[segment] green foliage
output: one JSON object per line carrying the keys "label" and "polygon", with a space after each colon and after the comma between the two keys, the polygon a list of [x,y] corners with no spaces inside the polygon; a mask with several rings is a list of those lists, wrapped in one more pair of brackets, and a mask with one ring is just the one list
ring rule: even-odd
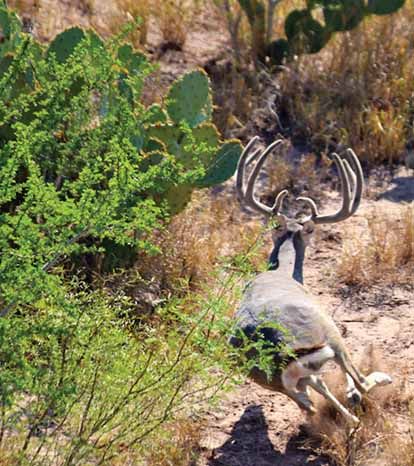
{"label": "green foliage", "polygon": [[[86,254],[115,256],[123,247],[129,247],[131,255],[136,248],[152,248],[147,238],[162,219],[183,209],[190,199],[194,187],[200,186],[222,145],[217,130],[211,123],[211,97],[208,79],[203,72],[191,72],[172,85],[163,105],[143,106],[140,100],[145,77],[151,72],[152,67],[144,55],[116,39],[106,44],[93,32],[73,28],[58,35],[46,50],[29,36],[21,33],[14,43],[10,33],[4,43],[9,53],[0,63],[0,94],[3,105],[0,109],[0,206],[4,253],[0,268],[7,278],[2,279],[1,290],[5,303],[9,302],[20,285],[29,302],[32,288],[29,271],[36,264],[38,275],[34,274],[35,279],[41,281],[46,273],[40,267],[56,256],[82,259]],[[227,177],[231,176],[236,166],[235,147],[228,161]],[[7,18],[12,22],[18,19],[11,14]],[[17,275],[16,264],[22,267]],[[20,278],[11,279],[13,273]]]}
{"label": "green foliage", "polygon": [[263,340],[246,342],[248,349],[254,348],[257,357],[245,360],[245,348],[233,349],[227,344],[233,323],[229,315],[241,295],[244,283],[254,271],[251,261],[261,243],[256,240],[250,249],[229,260],[229,269],[225,264],[219,267],[208,285],[198,294],[191,292],[179,299],[174,298],[156,311],[156,322],[142,318],[138,326],[129,316],[135,303],[124,295],[121,289],[114,290],[109,297],[104,290],[92,292],[86,284],[74,279],[61,286],[51,281],[37,299],[29,303],[16,305],[16,312],[0,320],[0,357],[2,364],[0,375],[0,449],[17,452],[15,464],[51,465],[57,463],[74,465],[95,464],[110,464],[114,458],[125,463],[140,464],[147,448],[155,443],[163,425],[181,412],[196,414],[207,401],[214,401],[222,390],[230,387],[255,366],[271,373],[275,368],[272,356],[276,348],[269,348]]}
{"label": "green foliage", "polygon": [[[291,11],[285,19],[285,31],[287,40],[283,39],[271,41],[274,10],[280,1],[275,0],[267,2],[259,0],[237,0],[240,6],[246,15],[252,32],[252,48],[255,59],[265,61],[266,56],[270,58],[270,64],[277,65],[297,54],[312,53],[317,53],[326,45],[333,33],[351,30],[358,26],[363,19],[369,14],[384,15],[393,13],[404,5],[405,0],[369,0],[367,6],[363,0],[307,0],[305,9]],[[313,12],[322,8],[324,25],[314,18]]]}
{"label": "green foliage", "polygon": [[[144,441],[151,442],[151,434],[185,407],[199,404],[200,400],[212,399],[228,380],[232,369],[232,356],[226,348],[230,322],[224,316],[231,294],[223,289],[216,295],[192,297],[193,303],[199,312],[188,315],[184,312],[185,304],[184,300],[173,300],[158,313],[164,324],[154,327],[145,322],[137,332],[130,320],[121,316],[128,313],[130,303],[119,293],[115,303],[110,301],[100,292],[78,291],[82,283],[74,283],[64,291],[51,288],[50,293],[28,307],[19,307],[20,314],[0,320],[0,333],[2,369],[0,376],[0,396],[2,408],[0,419],[0,443],[7,448],[7,441],[12,439],[20,461],[43,466],[55,464],[58,458],[60,464],[111,464],[111,459],[119,455],[121,450],[137,457],[145,453]],[[225,282],[234,293],[234,278]],[[18,432],[25,434],[19,438]]]}
{"label": "green foliage", "polygon": [[5,8],[0,5],[0,37],[4,36],[4,39],[0,40],[0,59],[5,56],[9,52],[15,50],[21,40],[21,25],[19,20],[15,13],[12,12]]}
{"label": "green foliage", "polygon": [[[237,141],[223,141],[211,120],[211,99],[209,82],[204,72],[193,71],[174,84],[161,105],[144,106],[141,96],[145,80],[153,68],[145,56],[117,37],[105,43],[95,32],[73,28],[58,35],[47,48],[22,32],[18,18],[3,7],[0,14],[0,245],[0,449],[12,438],[18,449],[16,464],[48,464],[55,453],[66,464],[104,464],[122,449],[141,449],[141,440],[202,393],[194,390],[207,384],[219,387],[225,379],[212,377],[209,369],[218,362],[223,368],[229,362],[224,356],[226,323],[220,317],[225,301],[217,297],[192,303],[201,310],[193,316],[186,316],[181,302],[171,302],[162,317],[166,321],[176,319],[177,325],[152,327],[149,322],[140,322],[139,328],[128,317],[132,305],[121,292],[114,297],[93,289],[92,271],[104,272],[133,263],[135,251],[158,252],[151,240],[155,229],[161,229],[164,221],[187,205],[194,189],[224,181],[233,174],[242,148]],[[213,343],[208,335],[218,335],[221,343]]]}

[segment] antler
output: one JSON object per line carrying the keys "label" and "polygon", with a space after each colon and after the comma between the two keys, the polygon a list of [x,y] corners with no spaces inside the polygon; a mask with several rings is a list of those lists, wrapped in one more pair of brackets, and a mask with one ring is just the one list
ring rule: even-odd
{"label": "antler", "polygon": [[361,199],[364,182],[362,169],[358,157],[351,149],[346,149],[345,158],[340,158],[337,154],[333,153],[333,159],[338,170],[341,185],[342,199],[342,206],[335,214],[320,215],[317,207],[314,201],[307,197],[298,197],[297,200],[301,200],[307,203],[310,208],[312,213],[310,218],[315,224],[334,223],[342,221],[346,219],[355,213],[359,206]]}
{"label": "antler", "polygon": [[[271,144],[262,152],[258,149],[251,154],[252,151],[259,138],[256,136],[249,141],[242,153],[238,163],[236,183],[237,194],[240,202],[244,202],[249,206],[260,212],[269,216],[277,215],[284,199],[288,192],[287,190],[283,190],[278,194],[272,207],[270,207],[262,203],[255,197],[254,192],[255,184],[258,174],[270,152],[282,143],[282,140],[275,141]],[[249,177],[245,188],[244,175],[245,168],[255,159],[259,156],[260,155]]]}

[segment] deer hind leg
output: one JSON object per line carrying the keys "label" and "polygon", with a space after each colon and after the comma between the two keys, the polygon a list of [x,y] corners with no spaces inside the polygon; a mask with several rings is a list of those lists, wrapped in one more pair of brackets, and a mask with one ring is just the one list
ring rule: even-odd
{"label": "deer hind leg", "polygon": [[336,360],[346,375],[348,384],[348,388],[352,388],[350,384],[354,383],[355,390],[363,393],[367,393],[376,386],[383,386],[392,383],[392,378],[387,374],[380,372],[373,372],[367,376],[362,375],[359,370],[355,368],[347,353],[341,352],[336,355]]}
{"label": "deer hind leg", "polygon": [[359,406],[362,400],[362,396],[359,390],[356,388],[355,383],[352,377],[347,373],[345,373],[347,384],[346,391],[346,395],[347,399],[351,406]]}
{"label": "deer hind leg", "polygon": [[335,407],[347,420],[353,424],[359,424],[359,419],[346,409],[336,398],[330,391],[327,386],[320,377],[314,375],[309,376],[307,383],[312,388],[323,396],[332,403]]}
{"label": "deer hind leg", "polygon": [[301,357],[289,363],[287,367],[282,371],[281,378],[285,393],[297,403],[302,408],[311,413],[315,413],[316,411],[310,398],[307,386],[309,376],[318,372],[327,361],[335,357],[334,351],[327,345],[311,353]]}

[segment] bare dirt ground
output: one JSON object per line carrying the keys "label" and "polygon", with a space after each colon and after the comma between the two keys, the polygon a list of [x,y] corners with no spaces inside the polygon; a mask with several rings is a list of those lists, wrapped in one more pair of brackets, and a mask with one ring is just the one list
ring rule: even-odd
{"label": "bare dirt ground", "polygon": [[[334,285],[333,278],[344,237],[352,230],[363,234],[366,224],[366,218],[373,209],[392,210],[397,221],[404,202],[414,202],[414,178],[403,169],[390,183],[382,183],[379,188],[373,181],[366,191],[370,199],[365,196],[357,213],[344,223],[320,228],[318,236],[308,250],[305,266],[305,284],[334,318],[340,329],[354,361],[359,362],[371,344],[385,360],[384,364],[394,379],[395,387],[403,382],[414,367],[414,299],[412,289],[392,285],[367,287],[356,294],[350,294]],[[297,406],[285,396],[266,390],[247,380],[220,404],[217,410],[210,412],[202,438],[202,454],[198,466],[289,466],[300,465],[327,466],[331,464],[328,459],[320,456],[309,447],[304,427],[306,419]],[[329,192],[329,202],[323,206],[327,211],[334,210],[338,205],[338,195]],[[390,412],[390,418],[402,417],[402,435],[408,428],[404,413]],[[409,391],[414,383],[414,376],[407,379]]]}

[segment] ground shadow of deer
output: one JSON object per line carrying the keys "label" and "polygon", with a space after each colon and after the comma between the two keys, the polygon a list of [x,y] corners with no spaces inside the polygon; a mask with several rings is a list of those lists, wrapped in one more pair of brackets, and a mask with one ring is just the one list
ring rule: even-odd
{"label": "ground shadow of deer", "polygon": [[269,438],[268,427],[261,405],[250,405],[245,410],[242,416],[235,424],[232,430],[230,438],[221,446],[213,451],[208,463],[208,466],[325,466],[329,464],[328,459],[318,457],[311,449],[307,449],[303,444],[306,439],[305,435],[301,433],[292,437],[287,444],[285,452],[277,451]]}
{"label": "ground shadow of deer", "polygon": [[410,202],[414,201],[414,176],[408,176],[402,177],[393,178],[391,182],[391,188],[386,191],[382,193],[377,197],[380,199],[385,199],[394,202]]}

